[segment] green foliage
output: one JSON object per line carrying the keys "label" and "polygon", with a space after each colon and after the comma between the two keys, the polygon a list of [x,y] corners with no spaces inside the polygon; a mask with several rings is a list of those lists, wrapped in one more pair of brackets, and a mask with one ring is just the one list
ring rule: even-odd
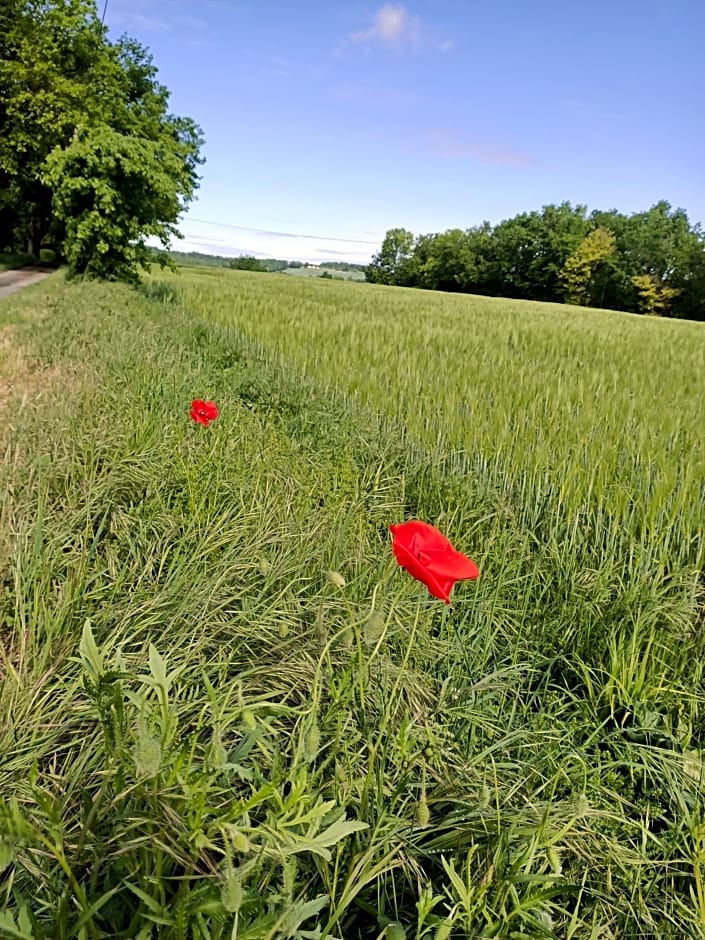
{"label": "green foliage", "polygon": [[476,279],[476,257],[473,251],[471,234],[455,229],[436,235],[421,236],[416,242],[415,251],[418,266],[417,285],[431,289],[453,291],[462,290],[463,286]]}
{"label": "green foliage", "polygon": [[402,228],[395,228],[387,232],[379,253],[374,256],[370,264],[365,271],[366,279],[372,283],[387,284],[396,284],[400,286],[405,286],[413,282],[413,265],[414,237],[412,233]]}
{"label": "green foliage", "polygon": [[267,270],[263,262],[253,256],[243,255],[232,259],[228,263],[229,268],[237,270],[241,270],[263,272]]}
{"label": "green foliage", "polygon": [[647,212],[626,216],[615,211],[587,213],[585,206],[547,205],[539,212],[524,213],[493,226],[486,223],[465,231],[457,229],[434,235],[414,236],[404,229],[389,230],[381,250],[365,273],[370,282],[545,301],[564,301],[636,312],[651,308],[636,284],[646,284],[642,277],[651,278],[661,292],[656,306],[669,316],[705,320],[705,237],[698,226],[691,226],[685,212],[661,201]]}
{"label": "green foliage", "polygon": [[366,265],[349,262],[339,261],[326,261],[321,264],[328,269],[346,272],[364,272]]}
{"label": "green foliage", "polygon": [[178,266],[228,267],[230,257],[214,255],[200,252],[186,252],[171,250],[169,253],[171,260]]}
{"label": "green foliage", "polygon": [[123,134],[105,126],[77,132],[68,146],[54,150],[47,159],[44,180],[52,190],[54,215],[66,229],[65,252],[71,274],[110,279],[137,280],[138,268],[148,266],[153,254],[144,241],[150,236],[157,237],[165,247],[176,232],[175,223],[186,199],[194,192],[195,180],[188,162],[194,139],[178,141],[161,139],[154,140]]}
{"label": "green foliage", "polygon": [[607,229],[599,227],[588,234],[565,262],[560,277],[564,286],[566,302],[574,304],[599,306],[596,288],[596,281],[598,273],[607,260],[614,254],[616,245],[616,236]]}
{"label": "green foliage", "polygon": [[653,274],[632,275],[631,282],[639,294],[639,300],[640,312],[653,315],[661,315],[675,297],[680,293],[679,289],[669,287],[660,283]]}
{"label": "green foliage", "polygon": [[[492,251],[487,263],[489,284],[493,285],[489,293],[502,293],[510,297],[548,301],[556,299],[560,292],[560,273],[567,258],[575,249],[587,232],[586,207],[580,206],[574,207],[567,203],[544,206],[540,212],[525,213],[500,223],[494,229],[492,235]],[[505,290],[496,290],[500,285],[505,285]]]}
{"label": "green foliage", "polygon": [[[2,33],[0,52],[0,93],[2,125],[0,136],[0,222],[15,243],[37,257],[45,237],[68,259],[72,273],[134,279],[145,258],[144,239],[152,235],[167,243],[179,214],[192,197],[196,187],[201,137],[193,121],[168,114],[168,91],[156,81],[156,71],[147,50],[125,36],[112,44],[99,20],[95,0],[12,0],[15,8]],[[106,213],[104,226],[95,216]],[[151,184],[155,194],[144,199]]]}
{"label": "green foliage", "polygon": [[45,159],[54,147],[68,142],[75,127],[96,117],[102,106],[101,99],[109,100],[107,92],[112,80],[112,64],[104,54],[104,33],[96,16],[94,3],[89,0],[58,0],[46,3],[12,0],[10,9],[4,10],[0,41],[0,209],[4,216],[3,229],[14,236],[13,243],[38,257],[41,242],[52,227],[51,193],[41,180],[41,172]]}
{"label": "green foliage", "polygon": [[24,267],[33,263],[35,259],[31,255],[0,252],[0,271],[10,270]]}

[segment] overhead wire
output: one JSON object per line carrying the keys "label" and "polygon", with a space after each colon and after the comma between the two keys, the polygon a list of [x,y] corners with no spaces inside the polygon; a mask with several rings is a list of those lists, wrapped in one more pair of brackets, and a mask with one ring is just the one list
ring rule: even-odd
{"label": "overhead wire", "polygon": [[259,228],[236,225],[234,224],[196,218],[192,216],[188,216],[181,221],[186,222],[193,222],[238,230],[282,237],[300,238],[370,245],[378,245],[381,240],[375,241],[337,237],[333,236],[309,234],[275,231]]}

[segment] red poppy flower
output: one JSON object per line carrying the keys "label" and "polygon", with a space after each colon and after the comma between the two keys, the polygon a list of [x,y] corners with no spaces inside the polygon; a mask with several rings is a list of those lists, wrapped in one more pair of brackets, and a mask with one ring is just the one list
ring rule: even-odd
{"label": "red poppy flower", "polygon": [[194,421],[207,427],[211,421],[215,420],[219,414],[218,406],[212,401],[205,401],[197,399],[192,402],[190,416]]}
{"label": "red poppy flower", "polygon": [[389,525],[393,538],[392,548],[397,561],[413,577],[425,584],[431,595],[443,600],[446,604],[450,604],[450,593],[456,581],[477,578],[480,573],[475,563],[469,558],[455,549],[447,538],[440,531],[424,521],[413,520],[400,524]]}

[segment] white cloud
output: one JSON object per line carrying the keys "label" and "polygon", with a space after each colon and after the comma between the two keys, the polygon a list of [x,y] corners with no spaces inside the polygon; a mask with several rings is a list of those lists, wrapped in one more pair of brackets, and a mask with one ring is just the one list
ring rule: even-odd
{"label": "white cloud", "polygon": [[445,40],[438,45],[438,50],[442,52],[448,52],[454,50],[456,45],[454,40]]}
{"label": "white cloud", "polygon": [[418,17],[411,14],[403,5],[389,3],[382,6],[375,15],[373,23],[369,28],[350,34],[349,38],[351,42],[358,43],[376,41],[389,45],[416,44],[420,36],[420,21]]}

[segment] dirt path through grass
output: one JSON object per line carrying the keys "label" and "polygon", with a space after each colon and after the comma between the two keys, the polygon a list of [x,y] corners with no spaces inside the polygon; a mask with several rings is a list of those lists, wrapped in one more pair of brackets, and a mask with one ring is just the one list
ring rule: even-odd
{"label": "dirt path through grass", "polygon": [[34,266],[25,268],[0,272],[0,298],[7,296],[16,292],[29,285],[37,282],[49,276],[51,270],[41,267]]}

